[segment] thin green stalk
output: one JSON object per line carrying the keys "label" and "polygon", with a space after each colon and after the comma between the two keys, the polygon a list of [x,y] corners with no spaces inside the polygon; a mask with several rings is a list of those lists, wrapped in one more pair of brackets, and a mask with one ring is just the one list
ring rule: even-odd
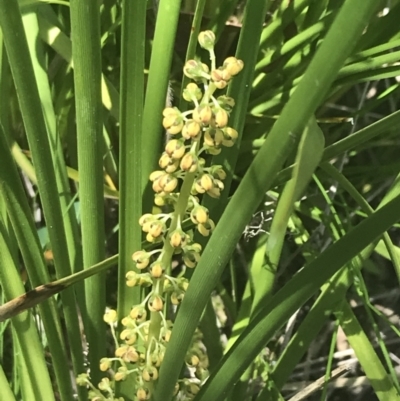
{"label": "thin green stalk", "polygon": [[[146,14],[146,0],[125,0],[122,5],[121,75],[120,88],[120,147],[119,186],[120,190],[119,205],[119,261],[118,284],[118,309],[119,320],[128,315],[133,305],[139,304],[141,300],[141,292],[139,287],[127,288],[125,274],[134,268],[132,261],[132,253],[136,250],[141,248],[141,228],[138,222],[142,212],[142,167],[143,161],[142,140],[146,133],[142,128],[144,77],[143,71],[144,67],[145,26]],[[128,379],[117,386],[116,392],[123,396],[125,400],[133,400],[132,395],[135,382],[135,378],[132,374]]]}
{"label": "thin green stalk", "polygon": [[[80,184],[79,189],[84,269],[104,259],[105,249],[103,195],[103,152],[102,124],[103,118],[101,96],[101,72],[100,19],[99,4],[95,1],[83,2],[79,0],[72,0],[70,4],[72,51],[74,63],[74,77],[77,133],[78,141],[78,161],[80,177]],[[87,319],[85,328],[90,349],[89,356],[91,375],[92,380],[96,383],[100,380],[99,361],[105,354],[106,347],[103,317],[105,309],[105,274],[99,274],[85,281],[86,310],[84,315]]]}
{"label": "thin green stalk", "polygon": [[[156,165],[160,152],[162,142],[161,137],[161,119],[167,93],[170,69],[173,55],[173,51],[178,20],[180,10],[181,0],[160,0],[158,11],[150,64],[143,115],[143,130],[146,134],[143,139],[142,146],[142,153],[147,156],[143,161],[142,186],[143,190],[148,184],[148,177]],[[148,191],[145,201],[145,204],[151,205],[153,203],[151,191]]]}

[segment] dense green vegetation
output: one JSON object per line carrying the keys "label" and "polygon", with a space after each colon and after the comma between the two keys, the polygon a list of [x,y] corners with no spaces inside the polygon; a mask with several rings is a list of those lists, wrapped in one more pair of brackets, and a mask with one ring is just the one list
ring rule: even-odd
{"label": "dense green vegetation", "polygon": [[0,375],[0,399],[6,401],[194,400],[199,401],[400,400],[399,364],[400,202],[399,170],[400,1],[354,0],[160,0],[158,4],[145,0],[74,0],[66,1],[0,0]]}

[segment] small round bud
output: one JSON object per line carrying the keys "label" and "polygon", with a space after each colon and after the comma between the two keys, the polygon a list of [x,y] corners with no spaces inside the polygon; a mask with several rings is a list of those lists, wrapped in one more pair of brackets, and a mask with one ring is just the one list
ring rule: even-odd
{"label": "small round bud", "polygon": [[200,133],[201,132],[201,128],[200,123],[194,120],[187,120],[182,130],[182,137],[186,139],[196,139]]}
{"label": "small round bud", "polygon": [[208,78],[206,73],[204,67],[201,62],[194,60],[188,60],[185,64],[183,68],[184,73],[188,78],[196,80],[200,80],[204,78]]}
{"label": "small round bud", "polygon": [[174,305],[179,305],[182,301],[184,296],[184,292],[173,291],[170,296],[171,302]]}
{"label": "small round bud", "polygon": [[184,123],[183,118],[180,111],[176,108],[169,107],[165,109],[164,108],[163,115],[164,115],[163,122],[163,127],[172,135],[178,134],[182,130]]}
{"label": "small round bud", "polygon": [[224,135],[224,139],[222,143],[224,146],[229,147],[233,146],[235,142],[238,137],[238,132],[234,129],[230,127],[226,127],[223,131]]}
{"label": "small round bud", "polygon": [[200,234],[204,236],[209,236],[210,233],[214,230],[215,226],[214,222],[210,219],[206,222],[206,223],[197,225],[197,228]]}
{"label": "small round bud", "polygon": [[109,378],[102,378],[100,384],[99,382],[98,387],[101,391],[105,391],[109,392],[113,390],[111,390],[110,382]]}
{"label": "small round bud", "polygon": [[120,368],[119,366],[117,373],[115,373],[114,377],[115,381],[121,381],[125,380],[128,374],[128,371],[126,367],[122,366]]}
{"label": "small round bud", "polygon": [[228,115],[226,111],[224,109],[220,108],[215,113],[215,123],[218,128],[225,128],[228,122]]}
{"label": "small round bud", "polygon": [[232,111],[235,104],[235,100],[231,97],[224,95],[217,97],[217,101],[222,108],[228,112],[228,113]]}
{"label": "small round bud", "polygon": [[103,319],[106,323],[111,324],[112,324],[116,323],[118,319],[116,310],[112,309],[108,309],[104,315],[103,314]]}
{"label": "small round bud", "polygon": [[216,39],[215,34],[210,30],[206,30],[208,31],[203,31],[199,33],[198,37],[198,41],[201,47],[207,50],[212,50],[215,44]]}
{"label": "small round bud", "polygon": [[178,160],[182,158],[185,153],[185,145],[183,140],[173,139],[166,144],[165,151],[172,159]]}
{"label": "small round bud", "polygon": [[195,100],[199,100],[201,99],[203,94],[202,93],[201,89],[195,83],[191,82],[186,87],[183,92],[183,97],[186,101],[191,102]]}
{"label": "small round bud", "polygon": [[213,113],[211,108],[208,104],[204,104],[197,107],[194,109],[192,114],[193,120],[200,124],[208,125],[213,117]]}
{"label": "small round bud", "polygon": [[143,370],[142,372],[142,376],[143,380],[147,382],[157,380],[158,378],[158,371],[156,367],[152,366],[146,366]]}
{"label": "small round bud", "polygon": [[243,69],[244,65],[243,61],[234,57],[229,57],[224,61],[223,66],[223,68],[233,76],[237,75],[242,69]]}
{"label": "small round bud", "polygon": [[125,362],[129,363],[133,363],[137,362],[139,358],[139,354],[138,353],[134,347],[130,345],[122,345],[115,350],[115,356],[122,359]]}
{"label": "small round bud", "polygon": [[150,254],[143,250],[139,251],[136,251],[132,256],[133,261],[136,263],[136,267],[139,269],[144,269],[149,265],[150,259]]}
{"label": "small round bud", "polygon": [[136,394],[136,398],[137,396],[138,401],[145,401],[150,399],[151,393],[149,389],[144,387],[140,387],[137,391]]}
{"label": "small round bud", "polygon": [[109,358],[101,358],[100,363],[100,370],[103,371],[103,372],[108,370],[111,366],[111,362]]}
{"label": "small round bud", "polygon": [[153,312],[158,312],[162,311],[164,304],[164,303],[161,297],[157,295],[152,295],[154,296],[151,296],[148,302],[148,306],[150,311]]}
{"label": "small round bud", "polygon": [[147,312],[144,306],[141,305],[137,305],[132,308],[129,315],[132,319],[138,323],[141,323],[145,321],[147,316]]}
{"label": "small round bud", "polygon": [[209,213],[208,209],[203,206],[199,205],[192,209],[192,210],[190,214],[191,219],[194,224],[205,223],[207,222],[209,217]]}
{"label": "small round bud", "polygon": [[150,267],[150,273],[153,278],[159,278],[163,275],[165,271],[165,267],[163,265],[161,261],[155,261]]}
{"label": "small round bud", "polygon": [[198,165],[199,165],[197,156],[190,152],[185,154],[180,163],[180,168],[184,171],[192,173],[196,172],[198,169]]}

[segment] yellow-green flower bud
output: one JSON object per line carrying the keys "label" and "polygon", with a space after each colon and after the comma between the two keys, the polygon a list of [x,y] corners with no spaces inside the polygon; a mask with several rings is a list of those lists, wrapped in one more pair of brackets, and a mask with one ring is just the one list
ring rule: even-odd
{"label": "yellow-green flower bud", "polygon": [[214,230],[215,226],[214,222],[210,219],[206,222],[206,223],[197,225],[197,228],[200,234],[204,236],[209,236],[210,233]]}
{"label": "yellow-green flower bud", "polygon": [[207,222],[207,221],[209,217],[209,213],[208,209],[203,206],[199,205],[197,206],[191,211],[190,216],[191,219],[194,224],[204,223]]}
{"label": "yellow-green flower bud", "polygon": [[144,269],[149,265],[150,259],[150,254],[143,250],[139,250],[141,251],[136,251],[132,256],[133,261],[136,263],[136,267],[139,269]]}
{"label": "yellow-green flower bud", "polygon": [[179,228],[178,228],[171,232],[169,236],[170,240],[170,243],[173,248],[179,248],[186,245],[188,239],[189,239],[188,235]]}
{"label": "yellow-green flower bud", "polygon": [[145,307],[142,305],[137,305],[132,308],[129,314],[130,317],[135,321],[139,323],[141,323],[145,321],[147,316],[147,312]]}
{"label": "yellow-green flower bud", "polygon": [[143,370],[142,372],[142,376],[143,380],[147,382],[157,380],[158,378],[158,371],[156,367],[152,366],[146,366]]}
{"label": "yellow-green flower bud", "polygon": [[199,165],[197,156],[190,152],[185,154],[180,163],[180,168],[184,171],[192,173],[196,172],[198,169],[198,165]]}
{"label": "yellow-green flower bud", "polygon": [[226,127],[223,131],[224,135],[224,139],[222,143],[224,146],[229,147],[233,146],[238,136],[238,132],[234,129],[230,127]]}
{"label": "yellow-green flower bud", "polygon": [[159,295],[155,295],[151,296],[148,302],[148,306],[150,311],[153,312],[157,312],[162,311],[164,304],[163,300],[162,299]]}
{"label": "yellow-green flower bud", "polygon": [[207,104],[203,104],[193,110],[192,116],[194,121],[198,122],[200,124],[208,125],[213,117],[213,113],[211,107]]}
{"label": "yellow-green flower bud", "polygon": [[133,271],[128,271],[126,275],[126,285],[129,287],[133,287],[137,285],[139,281],[139,278],[137,273]]}
{"label": "yellow-green flower bud", "polygon": [[100,363],[100,370],[103,371],[103,372],[108,370],[111,366],[111,360],[108,358],[101,358]]}
{"label": "yellow-green flower bud", "polygon": [[98,384],[98,388],[102,391],[110,392],[111,390],[110,382],[109,378],[102,378],[100,383]]}
{"label": "yellow-green flower bud", "polygon": [[115,381],[121,381],[125,380],[128,375],[128,371],[126,367],[122,366],[120,368],[119,366],[117,373],[115,373],[114,377]]}
{"label": "yellow-green flower bud", "polygon": [[220,69],[214,70],[211,73],[211,79],[216,87],[219,89],[224,89],[227,85],[231,78],[231,74],[227,71],[223,69],[219,68]]}
{"label": "yellow-green flower bud", "polygon": [[148,232],[155,238],[157,238],[163,234],[166,229],[165,223],[161,221],[157,220],[155,220],[149,224],[149,227]]}
{"label": "yellow-green flower bud", "polygon": [[222,130],[218,128],[209,127],[205,132],[204,135],[204,144],[208,147],[214,147],[218,148],[221,146],[224,139],[224,134]]}
{"label": "yellow-green flower bud", "polygon": [[135,331],[131,329],[124,329],[120,334],[120,339],[124,340],[126,344],[131,345],[135,344],[137,340],[137,335]]}
{"label": "yellow-green flower bud", "polygon": [[163,328],[161,331],[161,338],[163,342],[169,342],[172,333],[170,329]]}
{"label": "yellow-green flower bud", "polygon": [[209,174],[203,174],[201,178],[200,179],[200,184],[204,191],[208,191],[213,188],[214,184],[214,180],[212,176]]}
{"label": "yellow-green flower bud", "polygon": [[183,92],[183,97],[186,101],[191,102],[195,100],[199,100],[201,99],[203,95],[201,90],[198,86],[198,85],[192,82],[187,85]]}
{"label": "yellow-green flower bud", "polygon": [[212,50],[215,44],[215,42],[216,38],[214,33],[210,30],[206,30],[199,33],[198,37],[198,41],[201,47],[207,50]]}
{"label": "yellow-green flower bud", "polygon": [[185,358],[185,363],[190,367],[196,367],[200,364],[200,360],[198,356],[197,355],[193,353],[189,353]]}
{"label": "yellow-green flower bud", "polygon": [[220,165],[213,165],[215,166],[211,166],[209,170],[213,177],[217,178],[220,180],[224,180],[226,177],[226,173]]}
{"label": "yellow-green flower bud", "polygon": [[133,363],[137,362],[139,358],[139,354],[138,353],[134,347],[130,345],[122,345],[115,350],[115,356],[122,359],[125,362],[129,363]]}
{"label": "yellow-green flower bud", "polygon": [[117,323],[118,317],[116,310],[112,309],[108,309],[104,315],[103,314],[103,319],[106,323],[111,324]]}
{"label": "yellow-green flower bud", "polygon": [[186,139],[196,139],[200,133],[201,132],[201,128],[200,123],[194,120],[187,120],[182,130],[182,137]]}
{"label": "yellow-green flower bud", "polygon": [[172,159],[174,159],[178,160],[182,158],[185,153],[185,145],[183,140],[173,139],[166,144],[165,151]]}
{"label": "yellow-green flower bud", "polygon": [[76,381],[77,385],[81,386],[85,386],[87,385],[89,381],[89,377],[88,374],[84,373],[77,375]]}
{"label": "yellow-green flower bud", "polygon": [[159,166],[163,169],[168,173],[172,173],[176,171],[179,165],[179,161],[172,158],[165,152],[164,151],[159,160]]}
{"label": "yellow-green flower bud", "polygon": [[164,274],[165,270],[165,268],[161,261],[155,261],[150,267],[150,273],[153,278],[159,278]]}
{"label": "yellow-green flower bud", "polygon": [[234,76],[238,74],[243,68],[244,64],[242,60],[238,59],[235,57],[229,57],[224,61],[223,66],[223,68],[232,76]]}
{"label": "yellow-green flower bud", "polygon": [[[153,182],[160,178],[161,177],[165,175],[165,172],[161,170],[156,170],[158,171],[153,171],[150,175],[149,179]],[[148,214],[145,215],[149,215],[149,212]]]}
{"label": "yellow-green flower bud", "polygon": [[222,128],[226,127],[226,126],[228,122],[228,115],[226,111],[223,109],[221,108],[216,111],[214,116],[215,120],[215,123],[217,127]]}
{"label": "yellow-green flower bud", "polygon": [[222,108],[228,112],[230,112],[232,111],[235,104],[235,100],[231,97],[224,95],[217,97],[217,101]]}
{"label": "yellow-green flower bud", "polygon": [[182,129],[184,124],[183,118],[180,112],[177,108],[167,107],[169,108],[164,109],[163,114],[164,118],[163,119],[163,125],[166,130],[172,135],[178,134]]}
{"label": "yellow-green flower bud", "polygon": [[171,302],[174,305],[179,305],[182,301],[184,296],[184,292],[173,291],[170,296]]}
{"label": "yellow-green flower bud", "polygon": [[198,80],[200,80],[208,77],[204,70],[204,67],[201,62],[194,60],[188,60],[185,64],[183,68],[183,71],[186,76],[191,79]]}
{"label": "yellow-green flower bud", "polygon": [[140,387],[137,391],[136,394],[136,398],[137,396],[138,401],[145,401],[150,399],[151,395],[151,393],[149,389],[144,387]]}
{"label": "yellow-green flower bud", "polygon": [[[190,246],[188,246],[184,248],[183,261],[186,266],[190,268],[194,268],[197,264],[200,259],[201,245],[197,243],[195,243]],[[184,285],[183,285],[182,289],[186,290]]]}

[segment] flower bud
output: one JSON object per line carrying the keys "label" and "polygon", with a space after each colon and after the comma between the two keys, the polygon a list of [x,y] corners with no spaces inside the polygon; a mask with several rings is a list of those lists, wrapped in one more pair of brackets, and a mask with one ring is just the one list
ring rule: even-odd
{"label": "flower bud", "polygon": [[150,311],[153,312],[157,312],[162,311],[164,304],[164,303],[161,297],[157,295],[152,295],[154,296],[151,296],[148,302],[148,306]]}
{"label": "flower bud", "polygon": [[130,345],[122,345],[115,350],[115,356],[120,358],[125,362],[129,363],[133,363],[137,362],[139,358],[139,354],[138,353],[134,347]]}
{"label": "flower bud", "polygon": [[203,94],[202,93],[201,89],[196,84],[192,82],[187,85],[183,92],[183,97],[186,101],[191,102],[195,100],[199,100],[201,99]]}
{"label": "flower bud", "polygon": [[143,369],[142,374],[142,376],[143,380],[147,382],[157,380],[158,378],[158,369],[153,366],[147,366]]}
{"label": "flower bud", "polygon": [[147,316],[147,312],[144,306],[142,305],[137,305],[132,308],[129,314],[130,317],[134,320],[139,323],[141,323],[145,321]]}
{"label": "flower bud", "polygon": [[201,128],[200,123],[194,120],[187,120],[182,130],[182,137],[186,139],[196,139],[200,133],[201,132]]}
{"label": "flower bud", "polygon": [[104,315],[103,314],[103,319],[106,323],[111,324],[112,324],[116,323],[118,319],[116,310],[112,309],[108,309]]}
{"label": "flower bud", "polygon": [[180,248],[181,246],[185,246],[188,239],[188,235],[179,228],[178,228],[171,232],[169,236],[170,238],[170,243],[172,247],[176,248]]}
{"label": "flower bud", "polygon": [[184,292],[173,291],[170,296],[171,302],[174,305],[179,305],[182,301],[184,296]]}
{"label": "flower bud", "polygon": [[196,80],[200,80],[203,78],[207,78],[207,76],[205,73],[204,68],[201,62],[194,60],[188,60],[185,64],[183,68],[183,71],[186,76],[191,79]]}
{"label": "flower bud", "polygon": [[143,250],[139,251],[136,251],[132,256],[133,261],[136,263],[136,267],[139,269],[144,269],[149,265],[150,259],[150,254]]}
{"label": "flower bud", "polygon": [[164,108],[163,115],[164,117],[163,121],[163,125],[166,130],[172,135],[178,134],[182,129],[184,123],[183,118],[180,111],[176,108],[169,107],[165,109]]}
{"label": "flower bud", "polygon": [[145,401],[150,399],[151,395],[151,393],[149,389],[144,387],[140,387],[137,391],[136,394],[136,398],[137,396],[138,401]]}
{"label": "flower bud", "polygon": [[215,44],[216,39],[215,34],[210,30],[206,30],[208,31],[203,31],[199,33],[198,37],[198,41],[201,47],[207,50],[212,50]]}
{"label": "flower bud", "polygon": [[233,76],[237,75],[243,68],[244,64],[242,60],[240,60],[235,57],[229,57],[224,61],[223,66],[223,68]]}
{"label": "flower bud", "polygon": [[218,128],[209,127],[205,132],[204,135],[204,144],[208,147],[214,147],[218,148],[221,146],[224,139],[224,134],[222,130]]}
{"label": "flower bud", "polygon": [[198,169],[198,160],[196,155],[190,152],[186,154],[185,154],[180,163],[180,168],[184,171],[192,173],[196,172]]}
{"label": "flower bud", "polygon": [[224,146],[229,147],[233,146],[235,142],[238,137],[238,132],[234,129],[230,127],[226,127],[223,131],[224,135],[224,139],[222,143]]}
{"label": "flower bud", "polygon": [[210,219],[206,222],[206,223],[197,225],[197,228],[200,234],[204,236],[209,236],[210,233],[214,230],[215,226],[214,222]]}
{"label": "flower bud", "polygon": [[172,158],[165,152],[164,151],[159,160],[159,166],[163,169],[168,173],[172,173],[176,171],[179,165],[179,161]]}
{"label": "flower bud", "polygon": [[159,278],[164,274],[165,270],[165,268],[161,262],[162,261],[155,261],[150,267],[150,273],[153,278]]}
{"label": "flower bud", "polygon": [[220,108],[215,113],[215,122],[216,126],[220,128],[224,128],[227,125],[228,121],[228,115],[226,111],[224,109]]}
{"label": "flower bud", "polygon": [[228,113],[232,111],[235,104],[235,100],[231,97],[224,95],[217,97],[217,101],[222,108],[228,112]]}
{"label": "flower bud", "polygon": [[194,224],[204,223],[207,222],[209,214],[208,209],[203,206],[199,205],[198,205],[191,211],[190,216],[191,219]]}
{"label": "flower bud", "polygon": [[126,367],[122,366],[120,368],[119,366],[117,373],[115,373],[114,377],[115,381],[121,381],[125,380],[128,375],[128,371]]}
{"label": "flower bud", "polygon": [[108,358],[101,358],[100,363],[100,370],[103,371],[103,372],[108,370],[111,366],[111,360]]}
{"label": "flower bud", "polygon": [[193,115],[192,113],[193,120],[199,123],[200,124],[201,123],[205,125],[209,124],[213,116],[212,110],[210,106],[207,104],[203,104],[193,110]]}
{"label": "flower bud", "polygon": [[183,140],[179,139],[172,139],[166,144],[165,151],[172,159],[176,159],[177,160],[181,158],[185,153],[185,145]]}

